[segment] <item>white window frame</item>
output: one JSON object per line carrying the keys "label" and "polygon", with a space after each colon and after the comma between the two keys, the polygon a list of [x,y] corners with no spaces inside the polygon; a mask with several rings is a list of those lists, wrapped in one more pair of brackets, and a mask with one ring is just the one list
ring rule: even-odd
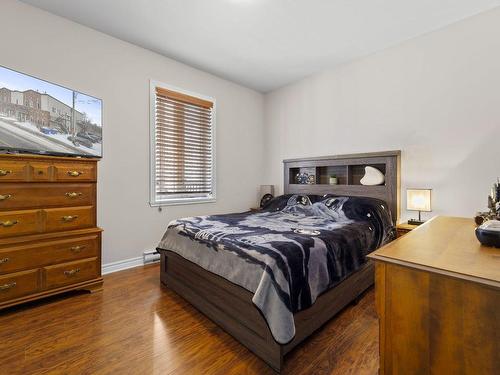
{"label": "white window frame", "polygon": [[[173,205],[211,203],[216,202],[216,102],[215,98],[186,90],[151,79],[150,82],[150,202],[150,206],[155,207],[159,207]],[[156,152],[155,148],[156,144],[155,134],[156,118],[155,120],[156,92],[156,86],[209,101],[213,103],[212,114],[212,127],[211,129],[212,135],[212,194],[207,197],[191,197],[177,198],[157,199],[156,190]]]}

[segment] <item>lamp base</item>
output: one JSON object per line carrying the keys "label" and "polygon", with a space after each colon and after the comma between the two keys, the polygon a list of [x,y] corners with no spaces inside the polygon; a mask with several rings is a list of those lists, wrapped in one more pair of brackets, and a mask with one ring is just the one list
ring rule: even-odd
{"label": "lamp base", "polygon": [[415,225],[417,226],[422,224],[426,222],[424,221],[413,219],[409,219],[408,222],[409,225]]}

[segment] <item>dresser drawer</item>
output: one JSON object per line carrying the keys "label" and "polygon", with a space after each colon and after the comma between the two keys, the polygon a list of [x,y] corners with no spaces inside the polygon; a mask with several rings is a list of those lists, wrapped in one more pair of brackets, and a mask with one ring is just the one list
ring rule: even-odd
{"label": "dresser drawer", "polygon": [[50,172],[51,168],[51,164],[49,163],[35,163],[31,162],[30,164],[31,176],[31,180],[34,181],[49,181],[51,178],[51,174]]}
{"label": "dresser drawer", "polygon": [[78,237],[68,238],[63,240],[49,241],[25,244],[7,248],[0,250],[0,275],[12,272],[34,268],[53,264],[98,256],[100,241],[100,235],[90,235]]}
{"label": "dresser drawer", "polygon": [[0,237],[16,236],[37,233],[42,231],[42,218],[40,210],[25,210],[23,211],[18,211],[0,212]]}
{"label": "dresser drawer", "polygon": [[26,271],[2,276],[0,276],[0,302],[3,301],[12,299],[37,292],[39,289],[39,270],[30,270]]}
{"label": "dresser drawer", "polygon": [[26,183],[22,184],[16,183],[5,183],[0,185],[0,211],[7,210],[31,208],[39,208],[55,206],[88,206],[94,204],[95,196],[95,184],[91,183],[79,183],[75,184],[69,183],[62,183],[58,184],[52,183]]}
{"label": "dresser drawer", "polygon": [[48,266],[44,268],[45,287],[48,289],[59,287],[70,284],[72,284],[99,277],[100,273],[98,269],[99,266],[97,258],[91,258],[79,261],[70,262],[52,266]]}
{"label": "dresser drawer", "polygon": [[95,164],[87,163],[78,163],[72,162],[70,163],[54,163],[53,167],[54,171],[54,179],[57,181],[96,181],[97,175]]}
{"label": "dresser drawer", "polygon": [[19,161],[10,161],[0,160],[0,183],[6,181],[26,181],[28,178],[28,174],[29,168],[27,162]]}
{"label": "dresser drawer", "polygon": [[46,218],[45,219],[45,231],[48,232],[70,230],[95,226],[95,211],[93,206],[85,206],[83,207],[57,208],[44,210]]}

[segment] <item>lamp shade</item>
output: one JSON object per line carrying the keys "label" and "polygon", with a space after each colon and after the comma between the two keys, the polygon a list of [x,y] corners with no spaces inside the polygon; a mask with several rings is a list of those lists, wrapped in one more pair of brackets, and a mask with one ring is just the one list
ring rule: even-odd
{"label": "lamp shade", "polygon": [[274,196],[274,185],[260,185],[260,195],[261,197],[265,195],[266,194],[270,194]]}
{"label": "lamp shade", "polygon": [[421,211],[430,212],[431,210],[431,189],[407,189],[407,210]]}

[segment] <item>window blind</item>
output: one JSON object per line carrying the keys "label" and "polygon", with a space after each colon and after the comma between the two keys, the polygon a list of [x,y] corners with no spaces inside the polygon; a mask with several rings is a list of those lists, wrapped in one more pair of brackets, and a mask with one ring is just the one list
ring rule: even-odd
{"label": "window blind", "polygon": [[155,105],[155,180],[156,202],[175,200],[213,198],[213,109],[213,102],[156,86]]}

